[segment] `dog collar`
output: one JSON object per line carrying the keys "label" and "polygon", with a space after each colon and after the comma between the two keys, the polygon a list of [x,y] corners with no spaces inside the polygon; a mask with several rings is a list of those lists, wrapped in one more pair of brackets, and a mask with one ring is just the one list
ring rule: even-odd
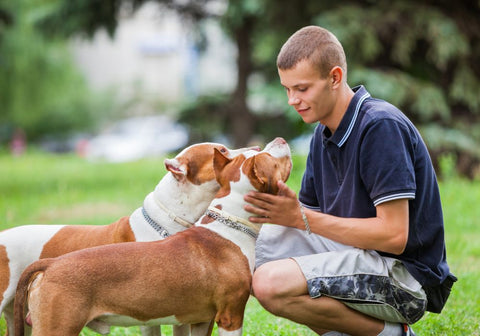
{"label": "dog collar", "polygon": [[239,231],[243,232],[256,239],[258,236],[259,228],[249,221],[244,219],[227,213],[217,208],[210,206],[206,212],[206,215],[216,220],[221,223]]}
{"label": "dog collar", "polygon": [[193,226],[193,223],[191,223],[181,218],[176,215],[171,211],[162,203],[156,198],[154,196],[154,199],[156,203],[168,216],[172,220],[186,228],[189,228]]}
{"label": "dog collar", "polygon": [[166,238],[166,237],[170,236],[169,232],[163,227],[152,219],[148,214],[144,207],[142,207],[142,213],[144,217],[144,218],[147,222],[149,224],[159,233],[162,238]]}

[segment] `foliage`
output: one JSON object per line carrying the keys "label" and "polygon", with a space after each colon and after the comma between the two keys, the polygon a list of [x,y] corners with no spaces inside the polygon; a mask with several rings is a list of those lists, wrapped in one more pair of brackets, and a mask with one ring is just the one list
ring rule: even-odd
{"label": "foliage", "polygon": [[[0,151],[0,175],[9,177],[0,180],[0,230],[15,226],[34,223],[59,224],[108,224],[128,214],[141,205],[145,196],[153,189],[165,172],[162,159],[151,159],[121,164],[99,163],[91,163],[74,156],[55,156],[32,152],[20,157],[12,157]],[[452,270],[459,280],[454,286],[449,300],[441,315],[429,313],[413,326],[417,335],[480,335],[480,297],[479,266],[480,260],[480,230],[476,222],[480,215],[480,180],[469,181],[451,175],[440,184],[446,231],[447,257]],[[273,316],[267,312],[252,298],[249,302],[246,310],[244,335],[285,336],[295,335],[314,336],[311,331],[287,320]],[[287,184],[298,192],[305,163],[305,157],[298,156],[294,158],[294,168]],[[112,329],[112,336],[138,335],[138,328],[119,328]],[[0,335],[5,334],[5,321],[0,318]],[[82,335],[97,335],[85,328]],[[165,335],[171,335],[171,328],[165,327]]]}
{"label": "foliage", "polygon": [[20,0],[9,4],[9,12],[14,13],[15,19],[14,24],[6,30],[2,36],[0,47],[0,99],[2,103],[0,122],[3,132],[1,141],[5,141],[8,136],[8,131],[14,128],[20,128],[24,130],[29,140],[35,140],[47,134],[66,135],[74,130],[85,130],[92,126],[102,112],[109,109],[109,100],[93,94],[89,89],[83,78],[73,64],[72,59],[65,42],[57,39],[48,39],[35,30],[32,23],[38,13],[34,0]]}
{"label": "foliage", "polygon": [[190,136],[190,142],[195,143],[199,142],[210,141],[222,135],[222,131],[227,127],[228,121],[228,111],[226,103],[229,97],[225,95],[212,95],[210,96],[199,96],[196,100],[184,105],[181,109],[180,115],[178,120],[179,122],[190,126],[189,132]]}
{"label": "foliage", "polygon": [[480,164],[480,152],[471,145],[480,141],[477,121],[480,113],[480,68],[478,64],[480,36],[480,24],[478,20],[480,13],[480,6],[478,2],[468,1],[458,4],[443,2],[425,1],[421,3],[414,1],[393,2],[383,1],[362,3],[351,1],[344,1],[346,5],[324,11],[317,16],[314,22],[333,31],[344,45],[349,63],[349,81],[350,85],[365,84],[374,96],[388,100],[399,107],[421,128],[426,130],[423,134],[435,160],[446,150],[457,154],[457,167],[462,174],[474,176]]}
{"label": "foliage", "polygon": [[[266,99],[270,87],[278,83],[274,60],[281,46],[291,33],[304,25],[315,24],[325,27],[335,33],[345,48],[349,65],[348,77],[350,85],[364,84],[373,96],[389,101],[400,108],[421,128],[431,130],[424,133],[426,141],[434,143],[430,151],[435,161],[446,151],[457,153],[457,168],[462,174],[472,177],[477,173],[480,161],[479,151],[467,150],[465,143],[479,143],[480,131],[477,121],[480,111],[480,68],[478,61],[480,54],[480,21],[480,3],[473,1],[466,1],[461,4],[435,1],[405,1],[401,2],[345,0],[328,3],[304,0],[297,2],[262,0],[255,2],[247,1],[243,2],[229,1],[229,7],[223,18],[225,30],[229,32],[240,24],[238,20],[249,20],[253,44],[251,55],[254,76],[261,77],[265,89],[255,84],[259,81],[249,81],[249,100],[254,96],[263,96],[263,104],[257,104],[256,111],[266,112],[283,100]],[[447,134],[460,136],[456,137],[449,136],[448,147],[436,140]],[[291,116],[286,108],[277,109]]]}
{"label": "foliage", "polygon": [[[441,137],[444,132],[462,134],[460,138],[450,137],[449,145],[431,149],[434,160],[447,150],[457,152],[457,165],[463,175],[473,176],[478,169],[480,158],[477,151],[465,151],[464,141],[477,144],[480,140],[480,127],[477,122],[480,112],[480,62],[480,3],[475,0],[456,2],[425,0],[419,2],[412,0],[400,1],[342,0],[331,2],[300,0],[295,2],[283,0],[228,0],[224,11],[211,9],[219,7],[217,0],[155,0],[165,6],[175,10],[193,23],[201,23],[204,18],[216,18],[235,44],[238,52],[237,86],[221,108],[228,116],[210,126],[224,127],[218,130],[232,135],[239,142],[246,142],[257,132],[265,132],[257,127],[266,117],[274,120],[275,127],[289,137],[311,130],[307,127],[299,127],[298,116],[290,110],[281,95],[275,64],[276,55],[282,44],[294,31],[303,26],[313,24],[324,26],[336,34],[346,49],[349,66],[349,85],[365,84],[374,97],[388,100],[403,110],[418,127],[442,130],[440,135],[429,131],[424,134],[427,143],[440,143],[435,138]],[[39,5],[32,23],[51,36],[69,36],[80,33],[90,36],[99,28],[104,28],[113,35],[121,13],[134,11],[147,0],[35,0]],[[189,105],[185,113],[195,114],[195,105]],[[204,127],[205,123],[197,118],[190,118],[199,121],[198,128]],[[197,102],[200,109],[204,107],[202,99]]]}
{"label": "foliage", "polygon": [[[262,141],[266,139],[273,139],[274,137],[281,136],[288,140],[292,139],[299,135],[313,130],[313,126],[306,124],[300,119],[294,117],[296,116],[285,102],[285,94],[282,88],[278,85],[265,85],[261,84],[257,86],[252,85],[249,91],[248,104],[255,117],[255,123],[252,127],[253,131],[257,136],[253,141]],[[191,143],[207,141],[224,136],[231,133],[224,131],[228,130],[233,121],[230,113],[229,97],[226,95],[211,95],[209,96],[200,96],[195,100],[183,105],[180,109],[180,113],[179,122],[189,126],[190,138]],[[235,143],[233,139],[227,136],[227,140],[231,143]]]}
{"label": "foliage", "polygon": [[[150,0],[50,0],[40,3],[43,9],[43,15],[39,15],[35,21],[36,27],[48,35],[54,37],[59,36],[68,37],[79,34],[92,37],[97,30],[104,29],[112,36],[114,35],[118,25],[119,17],[123,14],[131,13]],[[168,8],[172,9],[182,15],[185,20],[196,21],[216,15],[208,10],[208,5],[212,0],[189,0],[185,1],[167,0],[155,0]]]}

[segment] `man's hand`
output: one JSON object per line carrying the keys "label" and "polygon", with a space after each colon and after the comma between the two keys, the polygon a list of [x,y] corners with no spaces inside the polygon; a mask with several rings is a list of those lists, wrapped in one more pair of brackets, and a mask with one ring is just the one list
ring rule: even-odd
{"label": "man's hand", "polygon": [[265,193],[251,192],[244,196],[244,200],[251,204],[245,205],[244,209],[257,216],[252,216],[248,219],[253,223],[257,223],[261,224],[268,223],[298,228],[303,227],[301,214],[298,200],[295,192],[291,189],[282,181],[278,181],[279,191],[277,195],[273,195]]}

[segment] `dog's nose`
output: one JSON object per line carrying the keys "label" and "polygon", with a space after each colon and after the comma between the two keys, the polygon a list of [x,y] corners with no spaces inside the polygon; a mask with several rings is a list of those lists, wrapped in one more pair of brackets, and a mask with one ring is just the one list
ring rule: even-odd
{"label": "dog's nose", "polygon": [[278,137],[274,139],[274,143],[279,144],[285,144],[287,143],[286,140],[281,137]]}

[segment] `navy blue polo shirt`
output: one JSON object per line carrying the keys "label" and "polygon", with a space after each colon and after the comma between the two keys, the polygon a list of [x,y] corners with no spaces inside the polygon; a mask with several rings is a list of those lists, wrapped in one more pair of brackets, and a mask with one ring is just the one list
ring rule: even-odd
{"label": "navy blue polo shirt", "polygon": [[426,147],[418,131],[407,117],[398,109],[385,101],[372,98],[363,86],[354,87],[354,96],[338,128],[333,135],[328,128],[320,124],[316,127],[310,146],[310,150],[299,196],[300,201],[308,208],[341,217],[367,218],[376,216],[376,206],[384,202],[399,199],[409,199],[409,235],[405,251],[400,255],[393,255],[378,251],[382,255],[392,257],[401,260],[413,276],[423,285],[433,286],[443,282],[449,272],[446,260],[442,209],[436,176]]}

